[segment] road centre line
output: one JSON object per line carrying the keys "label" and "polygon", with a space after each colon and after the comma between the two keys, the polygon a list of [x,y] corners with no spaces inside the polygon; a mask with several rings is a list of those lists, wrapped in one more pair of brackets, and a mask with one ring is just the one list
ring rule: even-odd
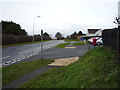
{"label": "road centre line", "polygon": [[8,56],[0,58],[1,59],[9,58],[11,56]]}
{"label": "road centre line", "polygon": [[33,50],[27,50],[29,51],[18,53],[21,54],[31,52]]}

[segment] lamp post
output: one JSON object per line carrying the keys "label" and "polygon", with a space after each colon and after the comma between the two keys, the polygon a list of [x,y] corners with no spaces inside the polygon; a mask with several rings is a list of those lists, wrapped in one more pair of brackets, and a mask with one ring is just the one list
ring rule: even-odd
{"label": "lamp post", "polygon": [[34,31],[35,19],[37,17],[39,18],[40,16],[35,16],[33,19],[33,43],[34,41]]}

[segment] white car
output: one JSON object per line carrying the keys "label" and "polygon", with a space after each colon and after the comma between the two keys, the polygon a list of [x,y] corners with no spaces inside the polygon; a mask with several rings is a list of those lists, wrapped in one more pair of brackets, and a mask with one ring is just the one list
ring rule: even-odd
{"label": "white car", "polygon": [[102,45],[103,43],[102,37],[101,39],[100,37],[97,41],[98,46],[99,45]]}
{"label": "white car", "polygon": [[97,40],[101,38],[99,37],[93,37],[89,39],[88,38],[88,43],[89,41],[92,45],[93,42],[93,39],[96,38]]}

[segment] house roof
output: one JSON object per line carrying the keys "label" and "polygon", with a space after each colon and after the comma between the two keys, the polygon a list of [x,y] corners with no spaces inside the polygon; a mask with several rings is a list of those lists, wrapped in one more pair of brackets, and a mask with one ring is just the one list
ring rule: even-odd
{"label": "house roof", "polygon": [[88,29],[88,34],[94,34],[100,29]]}

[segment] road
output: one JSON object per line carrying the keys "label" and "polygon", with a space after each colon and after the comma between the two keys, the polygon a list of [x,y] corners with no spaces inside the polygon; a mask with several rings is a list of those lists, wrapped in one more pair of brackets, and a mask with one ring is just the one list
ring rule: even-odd
{"label": "road", "polygon": [[[38,43],[34,44],[30,44],[26,45],[16,46],[10,47],[0,48],[1,51],[0,52],[2,54],[2,58],[0,58],[2,60],[2,64],[0,64],[2,66],[3,65],[4,66],[19,62],[20,61],[30,58],[36,55],[40,52],[41,52],[41,43]],[[53,41],[43,42],[43,50],[45,50],[53,47],[58,44],[63,43],[64,43],[64,40],[51,40]]]}

